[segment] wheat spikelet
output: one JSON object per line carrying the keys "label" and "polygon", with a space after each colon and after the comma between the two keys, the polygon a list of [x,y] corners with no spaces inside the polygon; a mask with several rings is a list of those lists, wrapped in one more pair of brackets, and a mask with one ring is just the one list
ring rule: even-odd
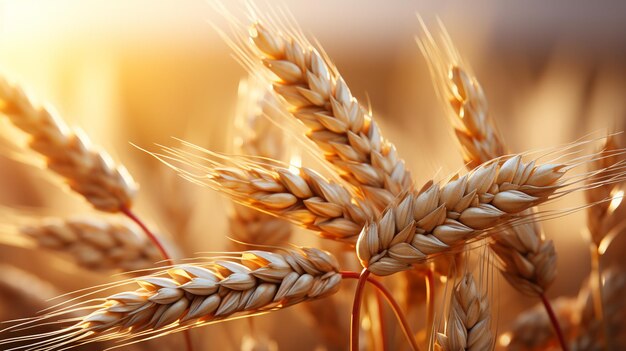
{"label": "wheat spikelet", "polygon": [[[493,120],[489,116],[488,103],[482,88],[476,77],[472,75],[459,55],[447,33],[442,29],[443,50],[425,28],[426,36],[419,41],[420,47],[428,61],[432,77],[439,95],[447,104],[451,122],[463,151],[464,159],[468,168],[472,168],[497,157],[504,156],[507,151]],[[556,276],[557,257],[553,242],[545,238],[538,223],[527,223],[519,226],[504,226],[501,231],[493,234],[491,246],[501,262],[501,271],[509,283],[525,294],[535,296],[544,293]],[[533,211],[529,210],[522,215],[531,216]],[[604,164],[608,166],[616,162]]]}
{"label": "wheat spikelet", "polygon": [[95,271],[130,271],[152,267],[162,259],[157,249],[134,227],[121,223],[117,223],[95,218],[77,218],[71,219],[47,218],[34,225],[25,225],[18,230],[33,239],[41,247],[68,255],[80,266]]}
{"label": "wheat spikelet", "polygon": [[[139,289],[120,293],[107,297],[100,305],[83,308],[96,310],[87,316],[59,323],[76,323],[58,332],[58,336],[48,339],[49,335],[33,336],[30,340],[45,339],[41,342],[30,344],[28,350],[55,350],[72,343],[111,340],[129,341],[163,335],[231,318],[236,315],[253,315],[293,305],[298,303],[328,296],[336,292],[341,281],[336,259],[328,253],[314,248],[298,248],[280,252],[250,251],[243,252],[238,262],[219,260],[203,265],[179,265],[170,267],[167,271],[136,279]],[[7,339],[0,344],[14,343],[19,340]]]}
{"label": "wheat spikelet", "polygon": [[265,18],[251,10],[256,22],[251,27],[249,37],[243,34],[245,25],[240,24],[236,36],[237,43],[226,37],[248,69],[272,83],[276,94],[281,97],[283,102],[291,114],[308,128],[307,137],[314,142],[323,153],[325,157],[348,182],[360,188],[377,207],[382,209],[390,203],[397,194],[412,188],[411,176],[404,163],[399,157],[393,144],[383,137],[377,124],[369,113],[352,95],[349,88],[330,60],[318,52],[298,30],[295,25],[289,25],[287,30],[280,19]]}
{"label": "wheat spikelet", "polygon": [[[279,132],[280,130],[264,115],[273,113],[275,101],[270,95],[265,93],[260,87],[255,87],[253,82],[249,79],[240,82],[236,122],[241,124],[239,132],[238,148],[241,154],[279,160],[282,159],[284,148],[283,137]],[[234,240],[231,245],[238,250],[253,250],[256,245],[279,246],[287,242],[291,234],[291,227],[289,223],[281,219],[239,204],[235,203],[232,214],[229,216],[230,234]]]}
{"label": "wheat spikelet", "polygon": [[124,167],[113,163],[109,155],[92,147],[85,136],[69,129],[62,120],[43,107],[38,107],[23,91],[20,87],[12,85],[4,78],[0,76],[0,112],[8,117],[13,124],[31,136],[30,148],[44,156],[47,164],[47,168],[63,177],[70,188],[80,194],[98,210],[109,212],[117,212],[123,207],[130,207],[137,186]]}
{"label": "wheat spikelet", "polygon": [[[595,187],[585,192],[587,202],[595,205],[588,207],[587,213],[587,226],[593,243],[599,248],[604,251],[613,238],[626,230],[624,219],[626,215],[626,203],[623,199],[625,188],[623,182]],[[590,165],[593,170],[600,170],[604,169],[609,165],[625,161],[624,155],[615,154],[615,151],[620,149],[621,145],[620,135],[609,135],[606,140],[604,147],[599,153],[607,157],[599,159]],[[598,177],[603,177],[617,175],[613,172],[598,173]],[[603,244],[605,238],[608,240]],[[588,181],[593,182],[594,178]],[[610,198],[612,201],[605,201]]]}
{"label": "wheat spikelet", "polygon": [[482,294],[477,286],[471,273],[466,273],[455,286],[452,293],[450,311],[446,325],[445,334],[437,334],[437,342],[442,350],[446,351],[467,350],[486,350],[493,349],[493,337],[490,327],[490,315],[489,302],[486,296]]}

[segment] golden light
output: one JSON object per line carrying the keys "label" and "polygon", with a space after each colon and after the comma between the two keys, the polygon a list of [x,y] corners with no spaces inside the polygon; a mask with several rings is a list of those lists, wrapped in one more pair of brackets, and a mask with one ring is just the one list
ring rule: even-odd
{"label": "golden light", "polygon": [[367,331],[371,329],[372,325],[372,321],[371,321],[369,316],[364,316],[362,319],[361,325],[362,329]]}
{"label": "golden light", "polygon": [[290,164],[289,169],[290,172],[295,175],[299,175],[300,173],[300,169],[302,165],[302,159],[301,155],[297,154],[293,155],[292,154],[289,164]]}
{"label": "golden light", "polygon": [[624,190],[616,189],[614,189],[611,193],[611,201],[608,208],[608,213],[610,214],[616,210],[620,205],[623,199],[624,195]]}
{"label": "golden light", "polygon": [[511,341],[511,334],[507,332],[507,333],[502,334],[499,338],[499,342],[501,346],[505,347],[509,345]]}

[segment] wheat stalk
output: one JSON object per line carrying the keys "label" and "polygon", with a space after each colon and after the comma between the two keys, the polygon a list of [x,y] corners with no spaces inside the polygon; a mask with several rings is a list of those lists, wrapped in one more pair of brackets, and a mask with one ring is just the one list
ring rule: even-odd
{"label": "wheat stalk", "polygon": [[[424,26],[426,34],[418,43],[428,61],[432,77],[439,95],[446,103],[449,116],[463,151],[464,159],[468,168],[472,168],[490,160],[505,155],[507,149],[489,113],[488,103],[482,88],[476,77],[470,73],[444,28],[441,33],[443,43],[440,47]],[[545,238],[538,223],[527,223],[519,226],[505,226],[498,232],[493,235],[491,246],[501,262],[501,272],[506,279],[523,293],[532,296],[542,295],[556,277],[556,269],[557,257],[553,242]],[[533,211],[529,210],[522,215],[531,216]]]}
{"label": "wheat stalk", "polygon": [[0,76],[0,113],[6,115],[13,124],[31,136],[30,148],[45,157],[48,169],[63,177],[70,188],[80,194],[98,210],[109,212],[117,212],[124,207],[129,208],[136,190],[137,186],[124,167],[120,165],[115,165],[108,154],[91,146],[86,136],[68,128],[62,120],[47,109],[36,105],[23,91],[20,87],[11,84],[4,78]]}
{"label": "wheat stalk", "polygon": [[39,246],[57,252],[65,254],[73,259],[79,266],[96,271],[131,271],[153,267],[158,262],[163,260],[157,249],[135,227],[92,217],[90,218],[76,218],[72,219],[48,218],[41,220],[40,223],[22,226],[19,231],[33,239]]}
{"label": "wheat stalk", "polygon": [[486,350],[493,349],[493,337],[490,327],[490,315],[489,302],[486,295],[482,294],[477,286],[471,273],[466,273],[459,282],[455,284],[451,297],[450,310],[446,326],[445,334],[437,334],[437,342],[442,350],[447,351],[466,350],[471,351]]}
{"label": "wheat stalk", "polygon": [[[238,263],[230,260],[219,260],[203,265],[176,265],[163,272],[135,280],[140,289],[119,293],[105,298],[100,305],[83,308],[96,310],[90,314],[77,320],[63,321],[59,323],[76,323],[59,332],[57,337],[48,339],[48,335],[31,337],[45,339],[41,342],[32,344],[29,350],[54,350],[71,343],[116,340],[125,341],[167,334],[231,318],[236,315],[253,315],[290,306],[298,303],[328,296],[336,292],[342,279],[335,258],[328,253],[314,248],[300,248],[280,251],[275,253],[262,251],[246,251],[242,253]],[[20,340],[8,339],[0,344],[10,344]]]}
{"label": "wheat stalk", "polygon": [[[239,55],[242,62],[252,72],[273,84],[274,90],[291,114],[308,128],[306,135],[323,153],[326,160],[331,163],[344,179],[362,190],[379,209],[385,208],[398,194],[412,188],[412,179],[404,163],[397,154],[395,146],[383,137],[379,127],[370,114],[352,95],[349,88],[333,64],[322,54],[293,25],[286,29],[280,19],[264,18],[253,9],[251,15],[255,19],[248,36],[244,34],[246,25],[240,24],[235,38],[236,42],[223,35]],[[226,17],[230,17],[226,10],[220,9]]]}

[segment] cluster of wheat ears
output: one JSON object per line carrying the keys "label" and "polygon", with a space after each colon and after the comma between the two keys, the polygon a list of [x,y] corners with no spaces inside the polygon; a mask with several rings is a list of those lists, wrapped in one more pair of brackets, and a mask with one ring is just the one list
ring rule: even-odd
{"label": "cluster of wheat ears", "polygon": [[[233,200],[228,236],[233,238],[230,251],[186,261],[169,253],[176,252],[176,239],[166,245],[132,208],[138,187],[126,169],[47,109],[36,104],[16,83],[0,78],[0,113],[30,138],[28,148],[45,158],[45,168],[61,177],[71,190],[83,196],[96,210],[125,216],[134,222],[113,221],[114,217],[32,219],[13,233],[36,247],[43,247],[70,258],[86,269],[103,272],[128,272],[106,285],[84,290],[36,316],[11,322],[1,332],[0,348],[7,350],[59,350],[93,343],[102,348],[121,347],[177,332],[186,350],[195,350],[201,333],[190,337],[190,329],[245,316],[264,314],[296,304],[308,304],[326,349],[486,350],[495,348],[498,337],[505,338],[510,350],[584,350],[617,349],[624,346],[623,293],[626,287],[624,271],[600,269],[600,253],[622,228],[626,206],[620,202],[626,171],[619,133],[600,139],[605,144],[592,154],[583,151],[596,138],[540,151],[521,153],[509,149],[497,129],[481,86],[442,29],[433,37],[425,27],[418,44],[428,62],[432,78],[466,162],[467,173],[417,185],[392,142],[386,139],[371,112],[352,95],[348,86],[325,52],[309,41],[286,15],[265,15],[250,5],[249,22],[242,22],[217,4],[214,9],[227,18],[232,28],[220,32],[250,75],[240,92],[238,156],[218,154],[187,143],[148,152],[185,179],[218,191]],[[579,299],[549,301],[545,294],[557,275],[555,245],[543,235],[539,222],[571,211],[542,211],[535,207],[574,192],[585,192],[589,204],[574,210],[588,211],[594,270]],[[520,293],[537,299],[538,308],[520,317],[513,330],[498,329],[497,316],[489,306],[496,297],[494,267]],[[305,149],[328,165],[318,171],[285,161],[286,135],[305,142]],[[314,247],[299,247],[288,244],[296,226],[338,243],[330,252]],[[336,317],[334,294],[351,288],[352,305],[349,329]],[[270,335],[254,337],[248,349],[277,349]],[[52,331],[29,332],[52,324]],[[385,320],[391,310],[398,324]],[[315,299],[326,299],[328,303],[309,305]],[[349,330],[349,343],[338,334]],[[407,316],[419,313],[418,324]]]}

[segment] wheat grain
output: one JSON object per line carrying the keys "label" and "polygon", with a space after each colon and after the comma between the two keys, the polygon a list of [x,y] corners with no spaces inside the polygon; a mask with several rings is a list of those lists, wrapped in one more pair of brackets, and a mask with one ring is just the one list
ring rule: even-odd
{"label": "wheat grain", "polygon": [[[64,329],[61,336],[46,341],[46,335],[43,342],[31,345],[31,350],[54,350],[73,342],[98,341],[116,339],[121,341],[171,333],[230,318],[236,315],[252,315],[331,295],[338,290],[341,280],[336,259],[328,253],[314,248],[298,248],[275,253],[260,251],[247,251],[242,253],[239,263],[233,261],[219,260],[203,265],[185,265],[173,266],[165,272],[137,279],[138,290],[119,293],[106,298],[101,305],[91,307],[96,310],[81,319],[75,324]],[[11,343],[15,341],[10,339],[1,343]]]}
{"label": "wheat grain", "polygon": [[[497,129],[494,121],[490,118],[487,100],[480,84],[467,68],[446,32],[442,29],[442,45],[438,44],[425,27],[426,36],[418,43],[428,61],[433,80],[440,97],[445,100],[452,124],[463,151],[464,159],[468,168],[472,168],[498,157],[504,156],[507,150]],[[544,293],[556,276],[557,257],[553,242],[545,238],[538,223],[527,223],[516,226],[504,226],[492,236],[491,246],[501,262],[501,272],[510,284],[527,295],[536,296]],[[534,210],[530,209],[521,215],[530,216]]]}
{"label": "wheat grain", "polygon": [[98,210],[109,212],[117,212],[123,207],[130,207],[137,186],[124,167],[113,163],[109,155],[92,147],[87,137],[68,128],[63,121],[46,108],[38,107],[23,91],[20,87],[11,84],[4,78],[0,76],[0,113],[6,115],[13,124],[23,131],[31,136],[29,147],[46,158],[47,168],[61,176],[72,190],[80,194]]}
{"label": "wheat grain", "polygon": [[486,296],[481,293],[474,280],[471,273],[466,273],[454,287],[452,294],[451,301],[450,310],[446,326],[445,334],[437,334],[437,342],[443,351],[448,351],[465,350],[472,351],[493,349],[493,336],[490,329],[491,325],[489,302]]}
{"label": "wheat grain", "polygon": [[[284,31],[280,31],[280,20],[267,19],[258,19],[251,29],[249,39],[241,37],[237,51],[250,70],[264,77],[273,84],[274,90],[291,114],[308,128],[307,137],[314,142],[323,153],[325,157],[348,182],[360,188],[375,205],[381,209],[387,206],[397,194],[412,189],[412,179],[404,163],[397,154],[395,146],[383,137],[379,127],[370,114],[352,95],[347,85],[335,67],[322,55],[294,28]],[[259,17],[258,13],[252,16]],[[262,71],[269,74],[258,73]]]}
{"label": "wheat grain", "polygon": [[134,227],[121,223],[112,222],[92,217],[92,218],[78,218],[70,219],[52,218],[42,219],[40,223],[27,225],[20,228],[20,232],[36,241],[39,246],[71,257],[76,264],[90,270],[106,272],[115,271],[131,271],[153,267],[158,262],[162,259],[157,249]]}

